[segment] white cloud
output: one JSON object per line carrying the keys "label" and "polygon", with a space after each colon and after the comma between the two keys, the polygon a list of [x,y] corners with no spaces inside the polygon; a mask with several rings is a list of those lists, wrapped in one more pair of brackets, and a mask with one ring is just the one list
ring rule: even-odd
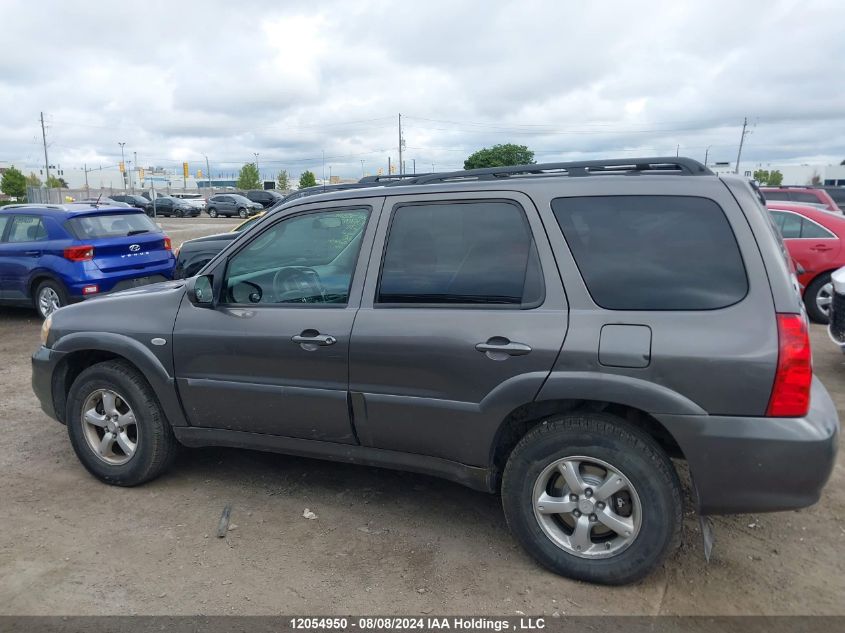
{"label": "white cloud", "polygon": [[38,112],[46,113],[52,163],[116,162],[121,140],[147,164],[172,165],[209,160],[229,172],[258,153],[264,170],[317,168],[324,152],[337,175],[358,175],[364,159],[370,172],[396,158],[396,114],[403,112],[409,159],[417,158],[419,168],[458,169],[467,154],[482,146],[502,142],[525,143],[544,161],[586,156],[672,153],[679,144],[682,152],[701,159],[709,146],[711,160],[732,160],[743,116],[755,124],[744,155],[756,161],[845,158],[845,42],[840,27],[845,21],[845,4],[829,1],[734,2],[568,3],[545,1],[462,3],[439,0],[411,6],[393,3],[217,1],[172,3],[156,0],[141,5],[87,2],[5,0],[0,8],[0,22],[13,25],[0,40],[0,160],[36,165],[40,158]]}

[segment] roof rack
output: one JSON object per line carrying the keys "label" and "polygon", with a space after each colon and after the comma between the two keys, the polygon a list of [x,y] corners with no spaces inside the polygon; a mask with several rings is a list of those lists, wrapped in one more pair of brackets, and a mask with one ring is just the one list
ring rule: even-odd
{"label": "roof rack", "polygon": [[486,168],[429,174],[412,178],[412,184],[426,184],[438,182],[472,180],[491,180],[510,177],[563,176],[575,177],[597,175],[642,174],[646,173],[688,175],[716,175],[696,160],[682,157],[655,157],[651,158],[617,159],[533,164]]}
{"label": "roof rack", "polygon": [[398,181],[412,180],[422,176],[435,175],[427,172],[425,173],[400,174],[378,175],[366,176],[357,181],[360,183],[372,183],[376,184],[385,182],[392,183]]}

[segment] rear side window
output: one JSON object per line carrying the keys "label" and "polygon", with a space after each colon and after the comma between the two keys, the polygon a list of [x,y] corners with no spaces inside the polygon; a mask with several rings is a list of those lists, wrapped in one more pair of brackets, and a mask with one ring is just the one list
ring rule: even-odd
{"label": "rear side window", "polygon": [[797,239],[801,238],[810,239],[817,239],[836,238],[833,234],[824,228],[813,222],[794,213],[783,211],[771,210],[771,213],[784,239]]}
{"label": "rear side window", "polygon": [[13,216],[7,242],[27,242],[48,240],[47,232],[40,218],[36,216]]}
{"label": "rear side window", "polygon": [[720,206],[707,198],[679,196],[598,196],[590,197],[559,198],[552,201],[552,209],[594,302],[603,308],[618,310],[707,310],[725,307],[740,301],[748,291],[746,272],[733,231]]}
{"label": "rear side window", "polygon": [[77,216],[67,221],[66,225],[74,236],[79,240],[115,237],[122,237],[146,233],[159,233],[160,229],[146,214],[139,212],[135,213],[92,215]]}
{"label": "rear side window", "polygon": [[491,200],[483,201],[404,205],[395,210],[388,236],[377,298],[378,303],[398,304],[494,304],[521,307],[533,307],[541,303],[544,291],[539,261],[535,243],[523,209],[515,203]]}

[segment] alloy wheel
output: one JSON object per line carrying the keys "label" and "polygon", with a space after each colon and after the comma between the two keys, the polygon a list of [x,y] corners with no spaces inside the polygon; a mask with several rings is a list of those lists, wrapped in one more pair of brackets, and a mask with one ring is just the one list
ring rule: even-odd
{"label": "alloy wheel", "polygon": [[38,309],[42,317],[46,318],[61,307],[61,300],[56,290],[46,285],[38,294]]}
{"label": "alloy wheel", "polygon": [[111,389],[98,389],[89,395],[82,407],[82,419],[83,433],[89,447],[98,458],[110,465],[117,466],[125,464],[133,457],[137,449],[139,434],[139,430],[136,418],[131,408],[121,395]]}
{"label": "alloy wheel", "polygon": [[535,516],[541,529],[553,543],[570,554],[583,558],[608,558],[619,554],[632,544],[639,532],[642,519],[642,507],[637,493],[631,481],[619,470],[600,459],[582,456],[573,456],[556,460],[542,471],[535,482],[532,501]]}
{"label": "alloy wheel", "polygon": [[818,308],[823,314],[829,317],[833,298],[833,288],[832,281],[821,286],[815,298],[815,301]]}

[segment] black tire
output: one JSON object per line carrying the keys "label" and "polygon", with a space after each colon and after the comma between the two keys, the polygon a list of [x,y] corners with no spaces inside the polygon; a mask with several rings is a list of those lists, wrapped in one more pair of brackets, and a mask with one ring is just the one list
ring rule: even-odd
{"label": "black tire", "polygon": [[823,324],[828,324],[830,320],[829,315],[820,308],[818,304],[819,295],[827,293],[832,300],[832,291],[825,289],[826,285],[831,283],[831,273],[827,272],[815,278],[806,288],[804,294],[804,303],[809,317],[813,322]]}
{"label": "black tire", "polygon": [[175,217],[180,218],[184,218],[185,216],[185,212],[181,209],[175,211]]}
{"label": "black tire", "polygon": [[248,210],[245,208],[241,208],[238,210],[238,214],[240,218],[245,219],[249,216]]}
{"label": "black tire", "polygon": [[208,215],[212,218],[214,218],[218,217],[218,213],[216,209],[214,208],[209,208],[207,211]]}
{"label": "black tire", "polygon": [[[135,486],[151,480],[165,472],[174,460],[178,447],[178,443],[152,389],[140,372],[125,361],[108,361],[88,367],[77,377],[69,391],[66,412],[67,427],[70,440],[78,458],[90,473],[105,483],[121,486]],[[90,394],[102,389],[110,389],[122,395],[134,414],[137,424],[137,448],[127,463],[120,465],[112,465],[102,460],[89,445],[84,433],[82,417],[82,408]]]}
{"label": "black tire", "polygon": [[38,284],[33,295],[33,306],[42,318],[49,316],[54,310],[50,309],[45,311],[45,306],[41,302],[42,293],[52,292],[57,300],[57,308],[63,307],[69,304],[69,295],[64,285],[60,282],[51,279],[47,279]]}
{"label": "black tire", "polygon": [[[510,455],[504,472],[501,492],[504,511],[511,532],[524,548],[541,564],[556,573],[570,578],[608,585],[621,585],[639,580],[656,568],[679,545],[682,525],[682,498],[679,478],[668,457],[652,438],[619,418],[606,414],[573,414],[545,421],[525,435]],[[534,512],[534,486],[545,469],[559,459],[575,456],[598,459],[612,466],[627,477],[637,492],[641,507],[639,531],[627,547],[617,554],[604,558],[585,558],[571,553],[554,542],[543,529]]]}

